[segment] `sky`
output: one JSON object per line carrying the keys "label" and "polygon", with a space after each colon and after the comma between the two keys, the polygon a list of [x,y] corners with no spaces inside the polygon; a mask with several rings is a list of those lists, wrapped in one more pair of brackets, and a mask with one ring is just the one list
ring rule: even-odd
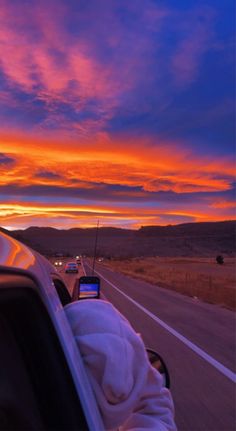
{"label": "sky", "polygon": [[136,229],[148,225],[162,225],[235,219],[235,13],[234,0],[12,0],[0,0],[0,225],[8,229],[24,229],[30,226],[51,226],[61,229],[96,226],[98,218],[101,225]]}

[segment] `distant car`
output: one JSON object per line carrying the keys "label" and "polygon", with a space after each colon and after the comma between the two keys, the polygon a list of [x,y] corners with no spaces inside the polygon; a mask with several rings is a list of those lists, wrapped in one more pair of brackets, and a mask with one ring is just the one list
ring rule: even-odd
{"label": "distant car", "polygon": [[78,273],[78,266],[76,262],[68,262],[67,264],[66,262],[65,269],[65,273]]}
{"label": "distant car", "polygon": [[62,266],[63,265],[62,261],[56,261],[55,260],[54,265],[58,267],[58,266]]}
{"label": "distant car", "polygon": [[77,264],[80,265],[81,263],[81,261],[79,257],[78,259],[76,259]]}
{"label": "distant car", "polygon": [[103,258],[98,258],[98,262],[103,262]]}

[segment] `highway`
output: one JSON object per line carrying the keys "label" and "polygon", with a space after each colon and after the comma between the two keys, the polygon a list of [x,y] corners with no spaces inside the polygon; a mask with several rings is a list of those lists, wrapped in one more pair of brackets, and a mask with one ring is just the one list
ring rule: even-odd
{"label": "highway", "polygon": [[[217,306],[203,303],[194,299],[179,294],[115,272],[98,263],[95,269],[95,274],[101,277],[101,291],[103,299],[110,301],[130,322],[137,332],[141,333],[146,346],[155,349],[164,359],[171,375],[171,390],[175,406],[178,431],[235,431],[236,419],[235,415],[236,397],[235,385],[236,379],[235,316],[233,312]],[[83,260],[78,275],[66,274],[61,273],[72,295],[75,279],[86,273],[88,275],[92,274],[89,260]]]}

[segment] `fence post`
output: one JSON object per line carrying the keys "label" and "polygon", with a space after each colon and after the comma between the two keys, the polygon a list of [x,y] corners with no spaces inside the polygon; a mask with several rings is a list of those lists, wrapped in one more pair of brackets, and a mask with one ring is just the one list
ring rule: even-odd
{"label": "fence post", "polygon": [[[188,274],[186,271],[185,276],[185,290],[187,294],[189,290],[188,289]],[[191,296],[194,296],[192,294],[192,291],[188,293],[191,293]]]}
{"label": "fence post", "polygon": [[212,278],[213,277],[209,276],[209,298],[210,302],[213,302],[214,303],[213,293],[212,284]]}

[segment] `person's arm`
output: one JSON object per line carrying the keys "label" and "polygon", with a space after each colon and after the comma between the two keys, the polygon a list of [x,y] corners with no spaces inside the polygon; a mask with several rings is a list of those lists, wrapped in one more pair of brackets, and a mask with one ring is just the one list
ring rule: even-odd
{"label": "person's arm", "polygon": [[150,365],[147,376],[146,384],[144,385],[142,393],[133,413],[123,425],[119,429],[119,431],[176,431],[176,426],[174,420],[174,408],[171,395],[168,389],[162,386],[162,376]]}

